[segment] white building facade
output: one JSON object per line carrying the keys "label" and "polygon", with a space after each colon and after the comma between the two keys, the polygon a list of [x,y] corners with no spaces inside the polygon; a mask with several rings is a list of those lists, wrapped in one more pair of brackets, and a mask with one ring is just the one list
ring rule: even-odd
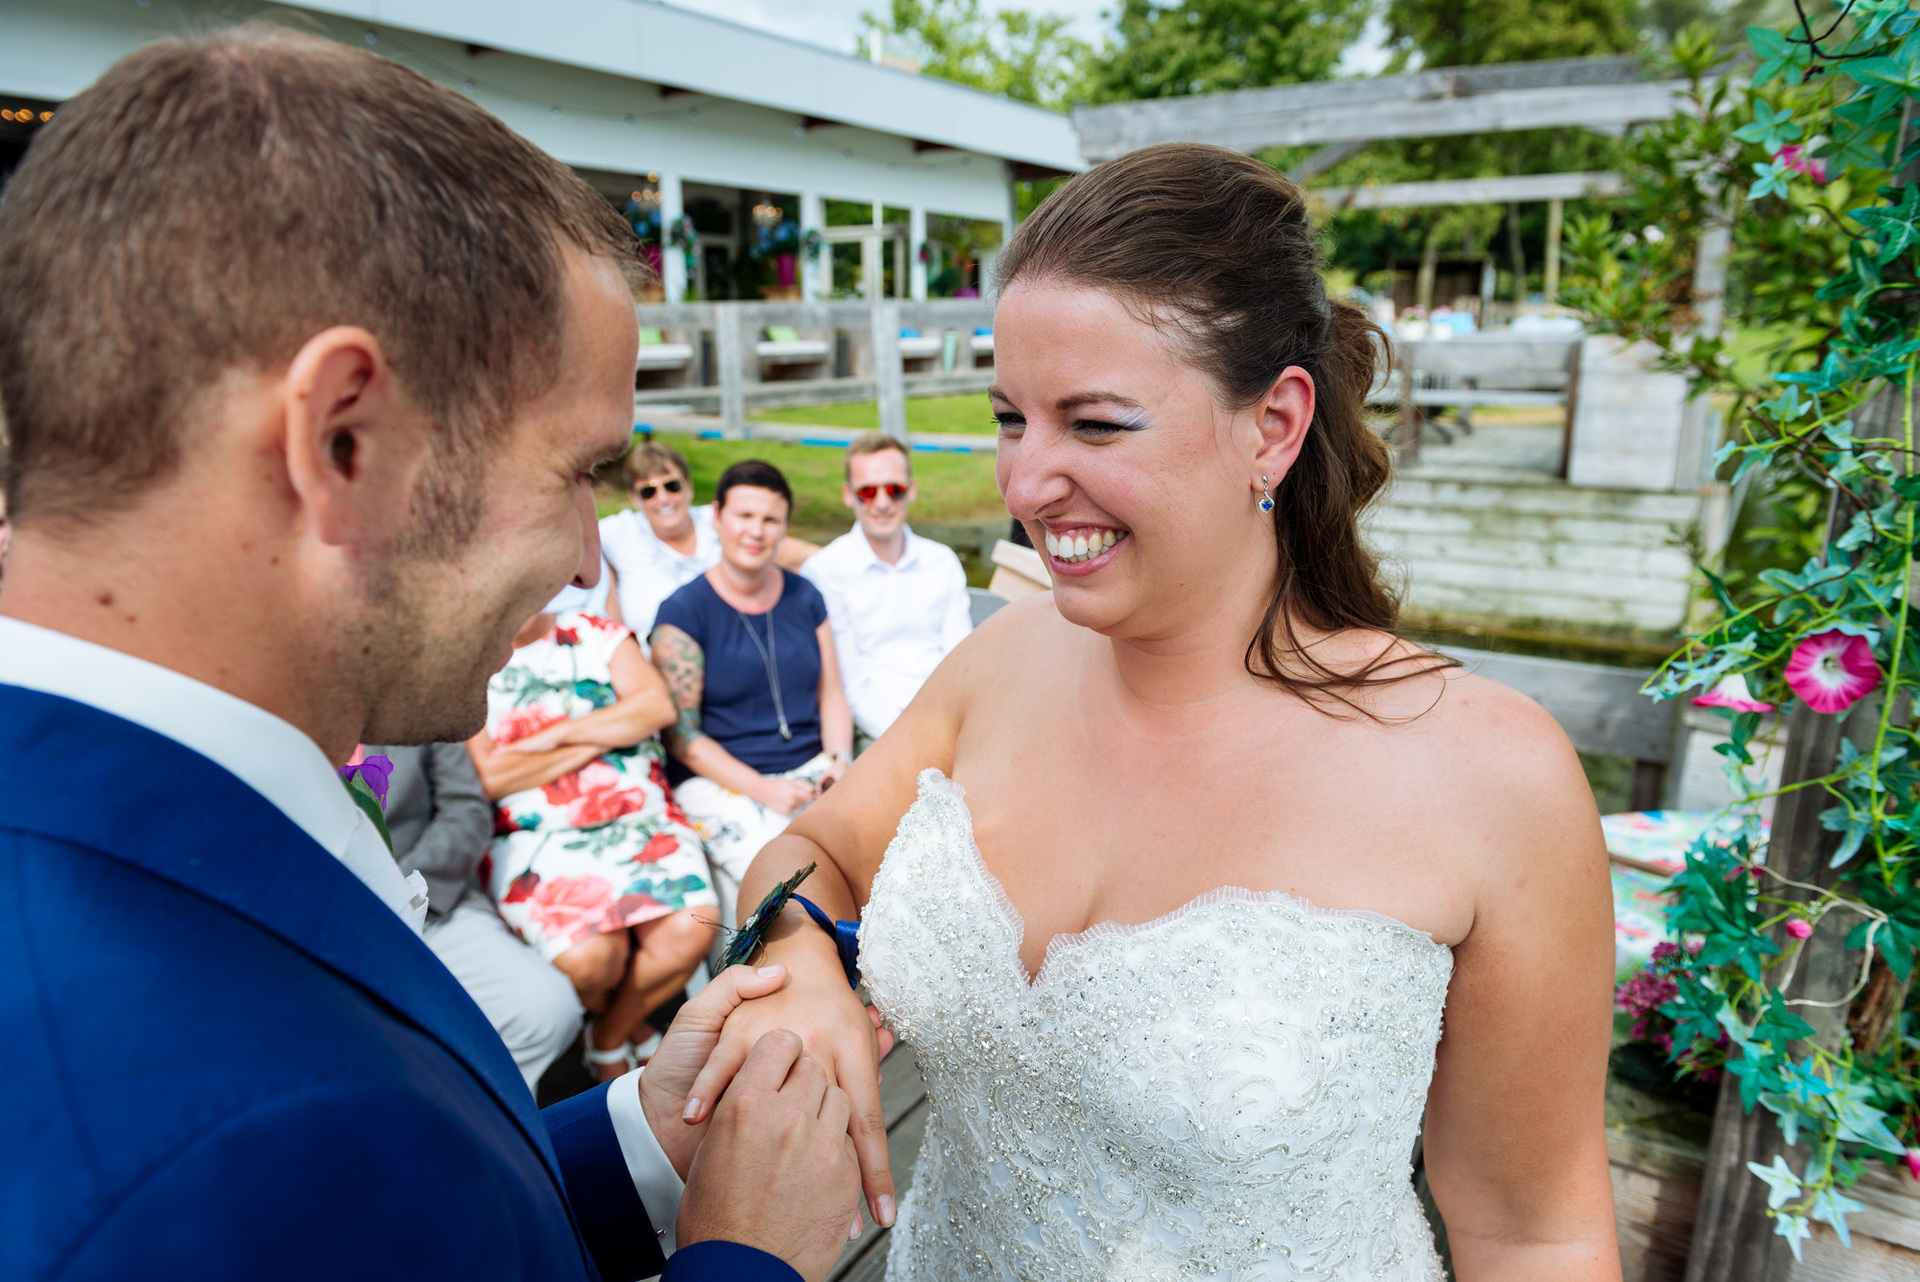
{"label": "white building facade", "polygon": [[[656,228],[665,297],[750,297],[746,259],[767,279],[758,296],[820,298],[832,293],[833,250],[781,256],[768,250],[770,232],[804,243],[827,226],[829,202],[867,207],[903,246],[907,270],[887,292],[917,299],[929,296],[924,254],[930,218],[1013,225],[1015,181],[1082,169],[1072,122],[1063,115],[647,0],[348,0],[258,8],[261,16],[388,56],[466,95],[592,181],[643,228]],[[204,31],[250,17],[251,7],[205,0],[0,0],[0,101],[26,121],[80,91],[122,54],[154,38]],[[871,240],[860,260],[876,297],[882,253]],[[28,126],[0,127],[17,152]]]}

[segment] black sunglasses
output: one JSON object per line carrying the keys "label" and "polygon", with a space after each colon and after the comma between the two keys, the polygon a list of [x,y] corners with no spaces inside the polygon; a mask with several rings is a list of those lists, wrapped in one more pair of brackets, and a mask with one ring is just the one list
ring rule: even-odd
{"label": "black sunglasses", "polygon": [[641,485],[635,488],[639,498],[643,501],[651,500],[661,488],[670,493],[680,493],[683,488],[683,483],[676,479],[669,479],[657,487],[653,485]]}
{"label": "black sunglasses", "polygon": [[856,497],[862,504],[874,502],[881,490],[885,490],[889,498],[896,502],[904,500],[910,488],[904,484],[890,483],[883,486],[877,485],[867,485],[858,487],[853,491]]}

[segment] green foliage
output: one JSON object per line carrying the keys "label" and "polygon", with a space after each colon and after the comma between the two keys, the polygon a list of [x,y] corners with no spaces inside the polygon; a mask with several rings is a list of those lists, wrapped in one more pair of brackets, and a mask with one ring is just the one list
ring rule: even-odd
{"label": "green foliage", "polygon": [[[1062,15],[1007,8],[987,13],[978,0],[892,0],[884,19],[868,11],[861,15],[863,24],[909,40],[918,55],[922,73],[1037,105],[1058,108],[1067,104],[1081,65],[1091,52],[1087,43],[1069,33],[1070,19]],[[863,57],[870,52],[864,36],[856,47]]]}
{"label": "green foliage", "polygon": [[1359,38],[1372,5],[1362,0],[1123,0],[1113,12],[1116,32],[1087,65],[1082,88],[1088,102],[1109,102],[1211,93],[1330,78],[1345,50]]}
{"label": "green foliage", "polygon": [[1431,68],[1601,55],[1629,51],[1640,43],[1633,0],[1388,0],[1385,11],[1390,47],[1395,50],[1397,65],[1404,66],[1417,57],[1420,66]]}
{"label": "green foliage", "polygon": [[[1629,0],[1562,0],[1547,4],[1518,0],[1391,0],[1385,10],[1394,57],[1390,70],[1484,64],[1537,58],[1597,56],[1630,52],[1641,43]],[[1616,140],[1578,130],[1556,129],[1490,135],[1387,141],[1374,144],[1314,181],[1326,186],[1612,169],[1620,146]],[[1441,208],[1346,212],[1330,218],[1331,261],[1364,278],[1387,267],[1392,259],[1418,256],[1430,243],[1437,253],[1477,255],[1494,249],[1503,266],[1512,266],[1511,241],[1502,228],[1508,213],[1498,206],[1458,206]],[[1543,206],[1516,211],[1526,261],[1538,270],[1545,231]],[[1305,155],[1267,157],[1282,168]],[[1526,288],[1524,267],[1516,291]]]}
{"label": "green foliage", "polygon": [[[1729,711],[1725,762],[1745,825],[1730,847],[1701,842],[1674,883],[1673,929],[1700,943],[1699,966],[1663,1011],[1676,1021],[1675,1054],[1698,1056],[1718,1042],[1745,1106],[1769,1109],[1789,1142],[1808,1146],[1805,1168],[1751,1166],[1769,1188],[1769,1213],[1797,1256],[1812,1221],[1828,1222],[1847,1241],[1846,1215],[1862,1208],[1843,1194],[1871,1155],[1891,1161],[1920,1140],[1920,1045],[1910,1016],[1866,1001],[1870,982],[1905,984],[1920,946],[1920,735],[1912,711],[1920,654],[1909,635],[1916,550],[1915,376],[1920,340],[1913,299],[1920,280],[1920,189],[1909,180],[1916,156],[1907,121],[1920,90],[1920,19],[1903,0],[1861,0],[1779,29],[1750,30],[1755,67],[1747,88],[1713,79],[1723,58],[1707,28],[1679,33],[1672,54],[1692,85],[1691,110],[1628,140],[1630,188],[1618,220],[1585,220],[1572,228],[1568,246],[1577,268],[1570,290],[1595,327],[1657,344],[1667,365],[1728,405],[1733,434],[1718,456],[1735,477],[1796,477],[1788,502],[1774,504],[1774,547],[1803,553],[1735,582],[1706,570],[1719,618],[1664,665],[1649,686],[1659,698],[1706,693],[1736,675],[1755,699],[1815,715],[1844,715],[1863,692],[1821,699],[1803,666],[1821,638],[1866,646],[1878,670],[1877,693],[1857,707],[1829,772],[1788,786],[1822,797],[1821,825],[1836,835],[1827,884],[1792,881],[1763,861],[1757,807],[1766,787],[1750,778],[1758,713]],[[1713,225],[1728,229],[1742,290],[1729,292],[1729,316],[1772,335],[1770,379],[1749,378],[1722,341],[1701,335],[1692,274],[1703,234]],[[1858,985],[1838,1003],[1839,1029],[1819,1033],[1784,994],[1808,939],[1829,915],[1859,955]]]}

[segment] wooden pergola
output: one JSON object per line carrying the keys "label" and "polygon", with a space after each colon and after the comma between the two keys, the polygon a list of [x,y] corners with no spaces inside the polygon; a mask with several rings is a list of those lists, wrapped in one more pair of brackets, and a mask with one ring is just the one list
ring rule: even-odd
{"label": "wooden pergola", "polygon": [[[1686,81],[1644,81],[1639,58],[1613,57],[1556,60],[1441,69],[1400,75],[1075,108],[1074,118],[1083,157],[1094,164],[1151,144],[1185,141],[1206,142],[1249,153],[1281,146],[1320,147],[1289,174],[1302,184],[1376,141],[1571,127],[1618,135],[1632,125],[1664,119],[1684,109]],[[1548,202],[1547,291],[1549,300],[1557,294],[1560,232],[1565,200],[1620,191],[1621,176],[1605,172],[1526,175],[1322,189],[1312,193],[1332,209]]]}

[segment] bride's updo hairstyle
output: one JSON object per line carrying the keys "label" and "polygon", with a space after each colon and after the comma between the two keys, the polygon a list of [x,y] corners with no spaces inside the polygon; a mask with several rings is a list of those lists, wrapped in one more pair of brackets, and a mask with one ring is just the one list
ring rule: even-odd
{"label": "bride's updo hairstyle", "polygon": [[1223,405],[1236,413],[1259,402],[1289,365],[1309,373],[1316,391],[1314,416],[1297,459],[1274,493],[1273,530],[1279,553],[1279,579],[1246,656],[1247,671],[1312,701],[1328,697],[1354,708],[1345,691],[1402,680],[1451,663],[1439,655],[1385,653],[1356,672],[1331,669],[1300,644],[1296,629],[1395,631],[1399,604],[1358,530],[1358,518],[1391,476],[1389,446],[1366,424],[1362,409],[1386,340],[1360,307],[1326,295],[1316,237],[1298,186],[1268,166],[1231,150],[1199,144],[1164,144],[1133,151],[1076,177],[1050,197],[1018,228],[995,268],[1000,293],[1020,282],[1058,281],[1110,292],[1129,304],[1142,319],[1174,335],[1189,360],[1210,378]]}

